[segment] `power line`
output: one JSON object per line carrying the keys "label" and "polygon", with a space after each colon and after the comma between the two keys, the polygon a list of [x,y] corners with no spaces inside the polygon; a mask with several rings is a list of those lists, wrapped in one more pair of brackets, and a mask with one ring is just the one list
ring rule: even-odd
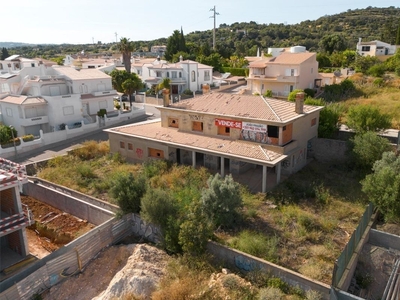
{"label": "power line", "polygon": [[216,24],[216,15],[220,15],[218,14],[220,13],[216,12],[216,6],[215,6],[209,11],[213,11],[213,16],[209,17],[214,19],[213,35],[213,50],[215,50],[215,40]]}

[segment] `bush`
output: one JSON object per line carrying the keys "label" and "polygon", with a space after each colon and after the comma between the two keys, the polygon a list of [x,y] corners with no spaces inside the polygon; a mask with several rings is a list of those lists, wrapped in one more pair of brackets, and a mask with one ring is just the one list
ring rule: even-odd
{"label": "bush", "polygon": [[375,131],[376,132],[384,130],[391,127],[391,117],[387,114],[381,113],[378,107],[367,105],[358,105],[350,107],[347,113],[347,126],[357,132]]}
{"label": "bush", "polygon": [[107,113],[106,109],[101,109],[97,112],[97,116],[102,117],[103,118],[106,114]]}
{"label": "bush", "polygon": [[318,138],[332,138],[339,129],[340,127],[340,121],[343,109],[342,104],[332,103],[325,106],[320,112],[319,124],[318,131]]}
{"label": "bush", "polygon": [[389,141],[385,138],[379,136],[374,132],[369,131],[362,134],[358,134],[351,140],[353,156],[357,166],[365,170],[370,170],[375,162],[376,161],[381,159],[383,153],[391,150],[391,145]]}
{"label": "bush", "polygon": [[382,77],[385,73],[385,66],[382,64],[377,64],[372,66],[367,70],[367,74],[376,77]]}
{"label": "bush", "polygon": [[264,97],[268,97],[269,98],[273,97],[273,95],[272,90],[266,90],[264,94],[263,95]]}
{"label": "bush", "polygon": [[302,92],[304,92],[304,90],[300,89],[297,89],[293,90],[293,91],[289,93],[288,97],[288,101],[295,102],[296,98],[296,94]]}
{"label": "bush", "polygon": [[306,88],[305,90],[304,88],[304,93],[309,97],[313,98],[315,95],[315,90],[313,89]]}
{"label": "bush", "polygon": [[122,214],[133,213],[139,213],[141,209],[141,199],[146,191],[146,187],[144,178],[140,176],[134,177],[132,173],[127,174],[121,173],[116,176],[111,185],[110,193],[112,197],[116,202],[119,206]]}
{"label": "bush", "polygon": [[232,76],[247,76],[247,72],[246,71],[247,69],[242,68],[238,68],[222,67],[222,72],[225,73],[231,73]]}
{"label": "bush", "polygon": [[34,135],[30,134],[31,135],[24,135],[22,138],[24,142],[33,141],[34,139]]}
{"label": "bush", "polygon": [[192,96],[193,94],[193,92],[189,89],[185,89],[183,92],[184,95],[187,95]]}
{"label": "bush", "polygon": [[273,262],[277,262],[278,258],[277,251],[277,247],[280,240],[275,236],[271,237],[267,237],[261,233],[257,233],[246,230],[244,230],[236,237],[229,243],[231,247],[263,259]]}
{"label": "bush", "polygon": [[242,205],[242,199],[239,184],[234,181],[231,175],[228,175],[223,178],[218,173],[214,176],[210,176],[207,182],[208,187],[202,191],[202,198],[201,196],[204,212],[212,223],[216,226],[232,227],[235,222],[239,217],[238,210]]}
{"label": "bush", "polygon": [[257,300],[277,300],[284,299],[284,294],[279,288],[271,287],[267,287],[269,288],[264,288],[260,289]]}
{"label": "bush", "polygon": [[15,128],[11,128],[8,126],[4,125],[0,125],[0,144],[14,143],[12,142],[13,135],[15,139],[17,136],[17,130],[16,132]]}

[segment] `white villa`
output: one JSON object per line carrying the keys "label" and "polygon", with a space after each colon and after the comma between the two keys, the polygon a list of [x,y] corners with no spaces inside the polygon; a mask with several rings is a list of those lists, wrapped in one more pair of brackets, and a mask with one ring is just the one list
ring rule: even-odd
{"label": "white villa", "polygon": [[161,83],[164,78],[170,78],[171,91],[173,95],[180,94],[185,90],[188,89],[194,92],[201,90],[204,84],[213,85],[213,79],[212,75],[213,67],[209,66],[190,60],[184,60],[180,56],[180,61],[176,63],[168,63],[167,61],[158,59],[135,59],[132,64],[132,72],[138,74],[142,80],[150,87]]}
{"label": "white villa", "polygon": [[[69,138],[68,133],[72,133],[71,129],[77,129],[75,136],[98,128],[105,125],[110,117],[114,117],[111,123],[117,124],[122,121],[129,119],[137,112],[115,110],[113,98],[118,95],[112,86],[111,77],[98,69],[78,69],[66,66],[47,66],[37,60],[24,58],[18,55],[13,55],[0,62],[0,122],[8,126],[13,126],[17,131],[19,137],[30,134],[40,138],[45,134],[54,133],[53,137],[45,143],[58,142],[62,137]],[[106,118],[97,118],[101,109],[105,113]]]}

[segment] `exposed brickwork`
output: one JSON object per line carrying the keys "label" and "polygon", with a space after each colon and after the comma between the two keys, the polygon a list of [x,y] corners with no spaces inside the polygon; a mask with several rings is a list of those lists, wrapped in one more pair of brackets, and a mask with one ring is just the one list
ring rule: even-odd
{"label": "exposed brickwork", "polygon": [[11,189],[8,189],[0,191],[0,210],[10,215],[15,214],[18,212],[18,208],[16,206],[15,208],[13,193],[14,188],[9,188]]}
{"label": "exposed brickwork", "polygon": [[20,233],[18,230],[7,235],[8,242],[9,246],[9,248],[21,255],[23,254],[22,251],[22,246]]}

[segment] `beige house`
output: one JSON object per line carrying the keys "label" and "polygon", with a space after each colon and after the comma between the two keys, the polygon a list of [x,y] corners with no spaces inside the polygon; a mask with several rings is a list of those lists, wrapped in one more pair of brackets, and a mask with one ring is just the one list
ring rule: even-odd
{"label": "beige house", "polygon": [[364,42],[363,43],[361,38],[359,38],[359,40],[356,46],[356,50],[359,55],[364,56],[375,56],[388,58],[396,53],[398,46],[389,44],[378,40]]}
{"label": "beige house", "polygon": [[264,192],[278,183],[283,175],[288,175],[299,170],[306,165],[307,153],[311,144],[311,140],[317,137],[317,132],[320,107],[304,105],[304,94],[300,93],[296,103],[259,96],[247,95],[236,95],[221,93],[207,93],[202,96],[172,104],[167,104],[159,108],[161,112],[161,120],[130,125],[105,130],[109,133],[110,149],[112,153],[119,153],[129,161],[140,162],[150,159],[167,159],[177,163],[204,167],[220,172],[223,177],[228,172],[234,174],[242,174],[250,170],[260,171],[255,180],[261,181],[260,190]]}
{"label": "beige house", "polygon": [[270,89],[275,97],[287,97],[289,93],[295,89],[304,89],[308,88],[313,89],[319,85],[318,63],[316,59],[316,53],[300,51],[296,47],[292,47],[289,51],[285,51],[274,57],[266,57],[263,55],[249,64],[249,76],[247,79],[247,88],[253,93],[263,94]]}

